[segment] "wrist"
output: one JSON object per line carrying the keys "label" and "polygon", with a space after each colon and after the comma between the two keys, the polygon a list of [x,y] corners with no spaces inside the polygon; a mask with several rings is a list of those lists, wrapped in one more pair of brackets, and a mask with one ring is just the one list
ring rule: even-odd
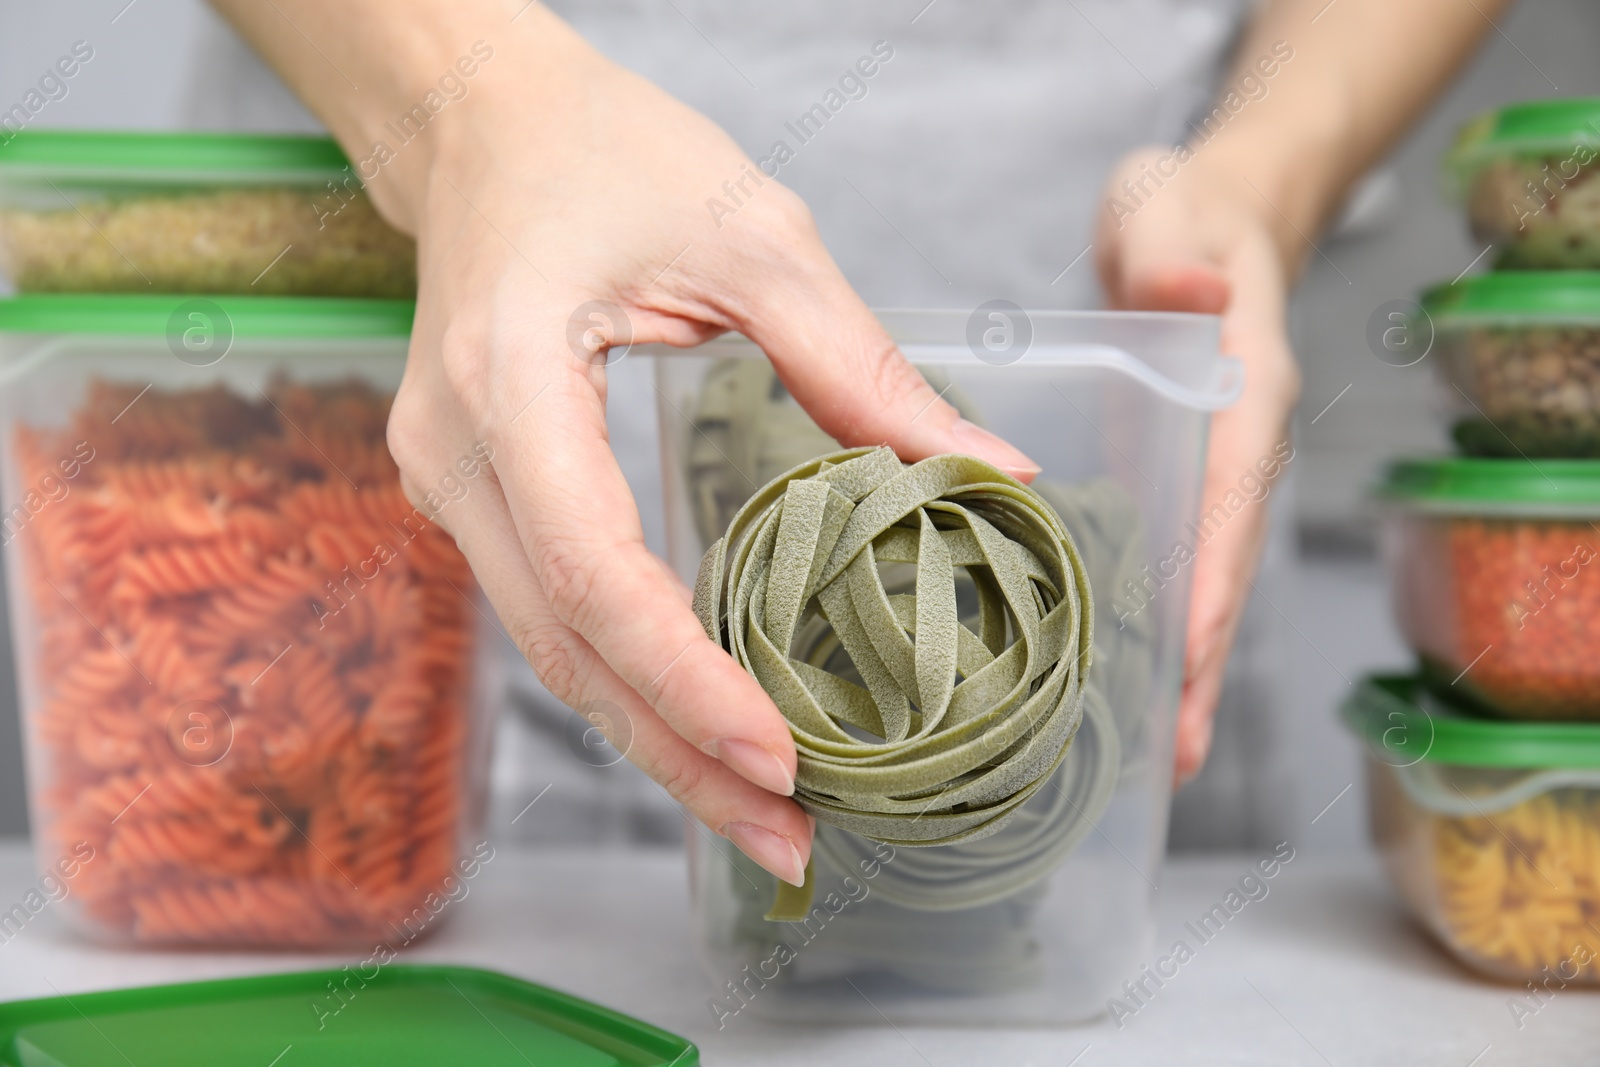
{"label": "wrist", "polygon": [[491,167],[495,141],[525,143],[538,132],[528,128],[553,110],[539,102],[560,99],[572,83],[573,71],[595,55],[574,32],[539,4],[531,5],[509,30],[503,19],[485,20],[475,3],[442,10],[430,3],[416,19],[385,31],[367,52],[383,59],[363,70],[360,93],[343,94],[322,116],[351,161],[351,170],[387,220],[412,236],[422,227],[430,191],[445,177],[460,187],[473,178],[463,170]]}
{"label": "wrist", "polygon": [[1285,99],[1263,101],[1257,114],[1207,140],[1197,140],[1188,146],[1195,154],[1193,167],[1198,183],[1234,200],[1238,208],[1254,216],[1271,236],[1287,275],[1295,276],[1312,250],[1312,243],[1341,206],[1351,175],[1344,112],[1332,93],[1314,106],[1289,110]]}

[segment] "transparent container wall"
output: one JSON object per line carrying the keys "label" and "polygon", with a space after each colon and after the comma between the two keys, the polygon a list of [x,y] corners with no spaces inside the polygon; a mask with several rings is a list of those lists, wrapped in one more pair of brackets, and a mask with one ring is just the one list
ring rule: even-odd
{"label": "transparent container wall", "polygon": [[17,292],[151,292],[411,298],[416,294],[415,243],[383,222],[355,180],[344,171],[326,172],[174,176],[161,181],[10,173],[0,166],[0,278]]}
{"label": "transparent container wall", "polygon": [[1600,772],[1590,769],[1527,770],[1452,766],[1427,760],[1401,765],[1393,753],[1369,754],[1367,774],[1371,833],[1391,878],[1410,911],[1460,960],[1482,973],[1518,983],[1541,982],[1554,973],[1567,983],[1600,985],[1600,934],[1592,917],[1600,910]]}
{"label": "transparent container wall", "polygon": [[[974,357],[964,342],[965,313],[883,314],[883,319],[930,383],[970,419],[1015,443],[1044,468],[1033,484],[1059,510],[1085,558],[1095,604],[1094,656],[1082,725],[1061,768],[998,834],[964,845],[899,849],[821,825],[815,845],[816,905],[802,924],[764,921],[777,882],[708,831],[690,838],[695,939],[712,983],[712,1014],[879,1024],[1064,1024],[1102,1012],[1106,997],[1138,967],[1153,938],[1152,896],[1163,849],[1190,572],[1179,546],[1191,547],[1211,407],[1225,405],[1237,387],[1237,365],[1216,355],[1215,320],[1192,316],[1034,315],[1032,348],[1016,363],[996,367]],[[754,490],[795,464],[837,448],[785,393],[758,350],[738,338],[657,359],[669,545],[674,568],[691,582],[705,549]]]}
{"label": "transparent container wall", "polygon": [[404,342],[251,342],[241,339],[215,366],[187,366],[158,338],[0,336],[6,563],[36,851],[40,868],[78,927],[101,939],[148,944],[340,946],[420,936],[438,925],[480,827],[486,779],[486,701],[496,689],[470,573],[450,538],[405,500],[383,438],[388,406],[403,366]]}
{"label": "transparent container wall", "polygon": [[1589,521],[1499,517],[1443,516],[1408,511],[1396,505],[1384,518],[1384,545],[1395,612],[1401,630],[1436,683],[1472,698],[1481,710],[1508,718],[1588,720],[1600,719],[1600,585],[1589,573],[1595,560],[1595,530]]}
{"label": "transparent container wall", "polygon": [[1451,435],[1467,455],[1515,458],[1568,457],[1600,457],[1600,322],[1438,323],[1435,366],[1441,380],[1440,392],[1450,419]]}
{"label": "transparent container wall", "polygon": [[1468,186],[1466,208],[1470,227],[1477,243],[1497,246],[1496,268],[1541,270],[1600,269],[1600,181],[1594,180],[1600,169],[1585,166],[1576,175],[1572,149],[1547,156],[1504,155],[1485,164],[1473,175]]}

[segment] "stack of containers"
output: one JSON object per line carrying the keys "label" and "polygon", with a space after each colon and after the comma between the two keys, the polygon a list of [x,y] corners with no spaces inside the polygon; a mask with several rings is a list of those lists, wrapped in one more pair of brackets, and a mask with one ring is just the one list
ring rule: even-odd
{"label": "stack of containers", "polygon": [[1465,127],[1447,161],[1476,237],[1497,247],[1496,270],[1426,291],[1416,328],[1433,339],[1434,362],[1459,455],[1395,461],[1378,487],[1396,619],[1421,661],[1417,676],[1369,678],[1343,708],[1346,722],[1367,743],[1372,831],[1392,877],[1412,911],[1460,958],[1486,973],[1519,981],[1600,984],[1600,179],[1600,99],[1519,104],[1482,117]]}
{"label": "stack of containers", "polygon": [[[403,370],[415,282],[414,247],[377,217],[335,144],[312,138],[28,132],[0,146],[0,264],[15,295],[0,299],[0,469],[11,626],[27,752],[31,816],[40,869],[64,889],[61,910],[92,936],[142,944],[398,947],[435,929],[485,856],[472,854],[482,805],[485,677],[475,590],[466,563],[435,520],[462,486],[446,485],[421,509],[407,502],[384,440],[389,405]],[[447,477],[469,487],[486,456],[467,456]]]}

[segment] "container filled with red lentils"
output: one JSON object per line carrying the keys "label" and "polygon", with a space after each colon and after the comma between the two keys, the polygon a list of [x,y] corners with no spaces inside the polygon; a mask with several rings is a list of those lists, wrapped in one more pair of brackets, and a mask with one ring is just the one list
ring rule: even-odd
{"label": "container filled with red lentils", "polygon": [[1468,701],[1482,711],[1508,718],[1573,720],[1600,719],[1600,461],[1565,459],[1537,460],[1442,457],[1398,461],[1390,466],[1376,493],[1383,505],[1385,549],[1398,624],[1421,659],[1433,688]]}

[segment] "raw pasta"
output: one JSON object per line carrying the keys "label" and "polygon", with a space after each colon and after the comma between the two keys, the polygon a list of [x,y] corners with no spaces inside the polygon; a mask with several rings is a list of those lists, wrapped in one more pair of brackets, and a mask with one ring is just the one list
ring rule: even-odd
{"label": "raw pasta", "polygon": [[[819,821],[895,845],[941,845],[980,840],[1000,829],[1058,768],[1082,718],[1084,673],[1089,669],[1092,610],[1081,558],[1059,519],[1039,495],[972,456],[940,456],[907,467],[887,447],[832,453],[795,469],[752,496],[702,562],[694,606],[708,632],[759,680],[789,721],[799,753],[795,800]],[[978,597],[978,631],[961,623],[957,597],[960,568]],[[810,894],[781,891],[771,917],[805,916]],[[885,583],[880,564],[907,564],[915,573]]]}
{"label": "raw pasta", "polygon": [[92,450],[64,496],[40,508],[16,535],[24,625],[36,825],[43,851],[54,856],[86,841],[95,850],[71,888],[91,926],[123,939],[163,943],[321,945],[432,927],[429,899],[452,871],[470,813],[464,790],[475,613],[470,572],[450,537],[407,502],[384,442],[389,397],[357,382],[309,386],[278,380],[254,400],[222,388],[176,391],[96,382],[66,429],[19,426],[14,449],[21,482],[36,485],[82,442]]}
{"label": "raw pasta", "polygon": [[1500,812],[1482,816],[1437,817],[1434,855],[1442,922],[1458,951],[1499,972],[1536,977],[1547,967],[1566,980],[1600,984],[1600,800],[1591,790],[1564,790],[1543,794]]}

